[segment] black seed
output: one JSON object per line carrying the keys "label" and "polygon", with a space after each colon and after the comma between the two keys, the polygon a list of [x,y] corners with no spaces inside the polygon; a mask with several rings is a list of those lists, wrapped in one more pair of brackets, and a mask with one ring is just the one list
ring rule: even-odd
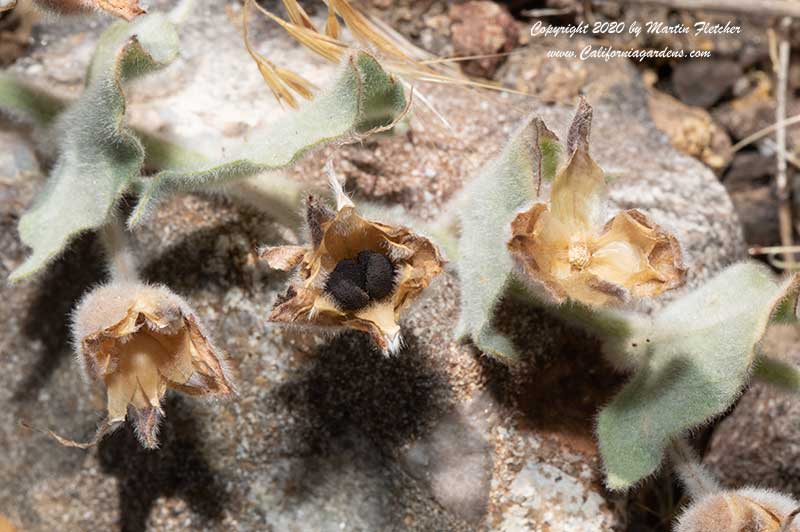
{"label": "black seed", "polygon": [[363,265],[353,259],[345,259],[338,262],[328,279],[328,283],[337,282],[344,279],[348,280],[360,288],[364,289],[365,283],[365,270]]}
{"label": "black seed", "polygon": [[338,262],[336,266],[329,276],[326,285],[326,291],[333,297],[337,304],[342,310],[351,311],[357,310],[367,305],[369,301],[369,296],[364,289],[365,283],[365,274],[364,267],[355,260],[351,259],[345,259]]}
{"label": "black seed", "polygon": [[395,273],[393,265],[385,255],[372,251],[361,251],[358,256],[358,262],[364,267],[365,277],[365,290],[373,300],[379,300],[391,294],[394,288],[394,277]]}
{"label": "black seed", "polygon": [[338,281],[331,283],[330,278],[326,286],[326,290],[333,298],[340,309],[348,312],[356,311],[366,306],[369,302],[369,295],[360,287],[356,285],[349,279],[339,278]]}

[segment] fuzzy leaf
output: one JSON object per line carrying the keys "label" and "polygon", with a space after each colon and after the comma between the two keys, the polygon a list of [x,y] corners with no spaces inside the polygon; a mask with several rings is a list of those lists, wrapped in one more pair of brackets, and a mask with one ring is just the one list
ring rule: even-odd
{"label": "fuzzy leaf", "polygon": [[244,145],[235,156],[229,159],[181,171],[164,171],[147,180],[145,188],[128,222],[130,227],[138,225],[159,199],[178,191],[189,191],[219,188],[233,181],[251,177],[264,172],[277,170],[290,166],[309,150],[328,142],[351,140],[372,129],[391,125],[406,108],[404,92],[400,83],[384,71],[376,59],[364,52],[351,57],[340,77],[333,87],[296,111],[288,114],[272,126],[262,138]]}
{"label": "fuzzy leaf", "polygon": [[800,393],[800,369],[795,364],[765,356],[760,356],[754,368],[753,377],[759,381],[769,384],[788,392]]}
{"label": "fuzzy leaf", "polygon": [[11,280],[16,281],[36,272],[61,252],[71,239],[80,233],[102,226],[113,211],[118,200],[138,174],[144,159],[144,152],[141,142],[124,124],[125,102],[122,83],[164,65],[176,57],[178,52],[178,39],[174,26],[162,15],[144,15],[131,24],[117,22],[102,34],[89,69],[85,93],[58,119],[59,157],[44,189],[18,223],[21,240],[33,249],[32,255],[12,273]]}
{"label": "fuzzy leaf", "polygon": [[6,115],[15,120],[29,124],[37,128],[48,128],[67,105],[63,101],[14,77],[7,74],[0,74],[0,114]]}
{"label": "fuzzy leaf", "polygon": [[510,224],[519,210],[528,204],[535,197],[540,179],[551,179],[557,165],[558,150],[555,135],[548,130],[540,118],[534,116],[516,133],[498,157],[487,164],[466,187],[460,200],[461,238],[459,244],[459,273],[462,300],[458,334],[462,337],[469,336],[482,351],[501,358],[513,358],[517,356],[510,341],[495,330],[491,322],[495,307],[507,288],[512,277],[513,262],[506,246],[510,236]]}
{"label": "fuzzy leaf", "polygon": [[768,268],[755,263],[742,263],[731,267],[703,286],[668,305],[651,320],[631,321],[631,333],[628,339],[626,358],[640,360],[640,365],[633,378],[600,414],[597,433],[610,489],[626,489],[656,471],[670,440],[714,418],[730,407],[744,386],[755,358],[758,345],[769,322],[781,321],[792,319],[800,285],[798,276],[777,284]]}

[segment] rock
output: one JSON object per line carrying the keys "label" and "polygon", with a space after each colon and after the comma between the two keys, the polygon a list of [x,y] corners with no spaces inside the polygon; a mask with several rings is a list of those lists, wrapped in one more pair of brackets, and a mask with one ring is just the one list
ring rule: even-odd
{"label": "rock", "polygon": [[671,81],[673,90],[679,99],[688,105],[700,107],[710,107],[719,101],[723,96],[731,91],[735,83],[743,74],[743,70],[736,62],[728,60],[691,60],[674,63]]}
{"label": "rock", "polygon": [[[754,383],[744,394],[730,415],[720,423],[714,433],[704,461],[726,486],[733,487],[756,485],[766,487],[798,497],[800,492],[800,433],[797,422],[800,411],[800,404],[795,394],[788,394],[761,383]],[[800,336],[795,327],[780,327],[770,331],[763,352],[795,364],[800,363]]]}
{"label": "rock", "polygon": [[[592,39],[578,35],[571,39],[537,35],[531,38],[530,43],[516,53],[508,57],[506,64],[502,66],[497,78],[503,81],[504,85],[515,90],[528,93],[546,102],[571,105],[584,90],[599,92],[607,91],[610,86],[635,76],[633,65],[626,60],[612,59],[608,62],[596,60],[576,60],[584,48],[595,43]],[[549,50],[575,54],[574,57],[547,57]]]}
{"label": "rock", "polygon": [[746,241],[751,245],[768,246],[779,244],[778,201],[772,178],[776,162],[774,156],[766,156],[754,151],[744,151],[736,154],[724,177],[723,184],[730,195],[743,226]]}
{"label": "rock", "polygon": [[648,106],[655,125],[662,131],[668,135],[673,146],[677,149],[700,160],[716,171],[720,171],[726,167],[730,161],[730,154],[731,142],[726,132],[714,122],[710,114],[702,108],[688,106],[673,97],[651,87],[648,91]]}
{"label": "rock", "polygon": [[[712,60],[734,61],[743,69],[748,69],[754,65],[769,62],[768,38],[761,20],[757,18],[732,17],[730,13],[674,9],[665,6],[609,3],[592,5],[592,19],[596,21],[620,21],[625,23],[624,35],[614,36],[613,44],[619,48],[636,49],[663,49],[667,47],[674,50],[710,50]],[[742,27],[740,33],[724,35],[691,31],[687,34],[648,32],[645,25],[649,22],[656,24],[661,23],[665,26],[685,24],[694,30],[697,23],[706,23],[710,26],[719,25],[724,26],[728,23]],[[627,30],[634,21],[644,26],[644,30],[638,36],[630,34]],[[670,66],[708,61],[708,59],[694,59],[684,60],[679,59],[669,61]]]}
{"label": "rock", "polygon": [[[92,235],[83,236],[41,276],[17,286],[0,286],[0,336],[3,347],[0,362],[0,508],[19,529],[188,530],[512,530],[520,526],[557,531],[611,530],[625,523],[625,501],[606,492],[593,433],[594,416],[624,381],[603,362],[597,341],[544,312],[508,298],[496,319],[528,359],[509,369],[453,338],[459,295],[454,274],[445,272],[402,319],[406,347],[397,357],[382,357],[359,332],[330,337],[265,325],[265,316],[288,279],[286,274],[267,271],[255,259],[256,246],[294,238],[265,215],[218,198],[188,195],[167,200],[132,240],[145,280],[168,285],[187,299],[231,362],[240,395],[231,401],[204,402],[170,395],[158,452],[141,451],[127,426],[90,451],[63,448],[42,434],[21,428],[20,420],[79,439],[90,437],[102,415],[105,394],[79,377],[69,343],[68,315],[83,292],[105,278],[102,256]],[[405,131],[311,154],[290,174],[310,185],[323,185],[326,158],[347,178],[358,200],[396,200],[424,219],[432,219],[484,160],[496,153],[527,112],[537,111],[562,138],[573,111],[574,100],[557,106],[507,95],[489,97],[454,86],[417,87],[452,125],[452,132],[423,107],[417,108]],[[596,79],[587,74],[587,93],[595,109],[592,154],[612,177],[614,209],[637,207],[677,233],[683,244],[693,287],[744,255],[741,231],[725,191],[703,164],[674,150],[650,120],[644,87],[633,69],[625,68]],[[219,150],[266,126],[280,111],[241,46],[240,33],[217,2],[201,2],[182,29],[183,53],[173,66],[129,88],[131,121],[200,149]],[[79,84],[91,49],[107,19],[89,18],[40,25],[40,40],[12,69],[32,81],[69,95]],[[24,134],[5,124],[0,137],[0,273],[6,277],[27,253],[16,238],[16,221],[43,184],[42,171]],[[266,54],[322,84],[336,69],[312,58],[273,28],[253,21],[252,36]],[[562,85],[571,95],[579,86]]]}
{"label": "rock", "polygon": [[18,5],[14,10],[0,12],[0,66],[5,66],[13,62],[24,53],[32,36],[32,30],[34,23],[38,17],[32,5],[26,3]]}
{"label": "rock", "polygon": [[[454,51],[458,57],[495,54],[509,52],[515,48],[519,39],[517,24],[506,8],[491,1],[473,0],[465,3],[451,6],[450,15],[452,22],[451,31]],[[504,57],[487,57],[462,62],[462,70],[473,76],[492,79],[499,65],[503,63]]]}
{"label": "rock", "polygon": [[453,57],[453,46],[451,38],[451,20],[449,14],[449,2],[442,0],[430,0],[423,2],[415,0],[372,0],[376,12],[388,25],[396,30],[412,43],[426,52],[442,57]]}
{"label": "rock", "polygon": [[729,101],[722,104],[712,111],[712,115],[717,122],[726,128],[734,141],[741,140],[761,129],[773,123],[775,118],[775,101],[771,94],[772,90],[772,83],[769,77],[762,73],[757,73],[749,84],[750,88],[743,94]]}

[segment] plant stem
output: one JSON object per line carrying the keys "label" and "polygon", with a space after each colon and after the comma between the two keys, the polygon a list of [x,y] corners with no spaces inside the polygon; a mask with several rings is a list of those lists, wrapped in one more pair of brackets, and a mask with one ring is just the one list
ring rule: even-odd
{"label": "plant stem", "polygon": [[270,215],[272,219],[292,229],[297,229],[302,221],[301,211],[302,201],[305,195],[306,187],[279,174],[271,173],[265,173],[246,179],[236,181],[225,186],[224,191],[226,195],[239,202],[253,207]]}
{"label": "plant stem", "polygon": [[684,438],[678,438],[673,441],[668,450],[669,455],[673,465],[674,471],[681,481],[692,500],[696,500],[705,495],[716,492],[721,489],[717,481],[709,471],[703,465],[695,452]]}
{"label": "plant stem", "polygon": [[114,282],[133,282],[138,281],[139,277],[137,271],[136,262],[129,245],[127,236],[118,215],[114,215],[106,225],[101,228],[100,233],[101,238],[106,254],[106,258],[111,278]]}

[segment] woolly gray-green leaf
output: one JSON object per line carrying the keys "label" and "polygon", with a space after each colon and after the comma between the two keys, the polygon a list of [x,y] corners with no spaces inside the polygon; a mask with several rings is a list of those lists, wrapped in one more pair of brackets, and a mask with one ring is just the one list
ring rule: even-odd
{"label": "woolly gray-green leaf", "polygon": [[796,393],[800,393],[800,368],[796,365],[785,361],[762,355],[759,358],[754,368],[753,377],[757,380],[769,384],[785,391]]}
{"label": "woolly gray-green leaf", "polygon": [[164,171],[147,180],[145,188],[128,222],[130,227],[138,225],[159,199],[175,192],[213,189],[220,188],[233,181],[248,178],[264,172],[282,169],[292,164],[308,151],[325,143],[354,140],[373,129],[391,125],[407,107],[402,85],[382,68],[375,58],[365,53],[358,53],[347,62],[341,75],[333,87],[271,126],[264,136],[241,147],[238,153],[229,159],[178,171]]}
{"label": "woolly gray-green leaf", "polygon": [[641,362],[635,374],[618,395],[600,413],[597,431],[609,487],[613,489],[629,488],[657,470],[670,440],[714,418],[731,406],[746,382],[756,355],[757,348],[769,322],[793,320],[800,282],[797,276],[779,284],[767,268],[756,263],[742,263],[731,267],[703,286],[668,305],[652,319],[632,321],[626,358]]}
{"label": "woolly gray-green leaf", "polygon": [[466,187],[460,200],[461,235],[459,245],[459,275],[461,287],[461,311],[458,333],[461,337],[469,336],[482,351],[500,358],[516,358],[516,353],[510,341],[499,333],[492,325],[494,310],[507,288],[512,277],[513,262],[506,246],[510,236],[510,224],[517,212],[533,200],[541,180],[551,180],[557,166],[558,144],[554,134],[548,130],[541,119],[533,117],[517,132],[497,158],[488,163]]}
{"label": "woolly gray-green leaf", "polygon": [[0,113],[10,117],[15,120],[29,124],[37,128],[48,128],[67,105],[63,101],[8,74],[0,74]]}
{"label": "woolly gray-green leaf", "polygon": [[80,98],[58,118],[59,156],[44,189],[18,223],[21,240],[33,249],[32,254],[11,274],[11,280],[16,281],[36,272],[60,253],[73,237],[81,233],[102,226],[113,212],[117,201],[139,173],[145,155],[141,142],[124,124],[125,102],[122,85],[125,81],[144,74],[168,63],[178,55],[178,39],[174,26],[163,16],[156,14],[139,17],[133,24],[119,22],[109,27],[101,37],[88,72],[86,89]]}

